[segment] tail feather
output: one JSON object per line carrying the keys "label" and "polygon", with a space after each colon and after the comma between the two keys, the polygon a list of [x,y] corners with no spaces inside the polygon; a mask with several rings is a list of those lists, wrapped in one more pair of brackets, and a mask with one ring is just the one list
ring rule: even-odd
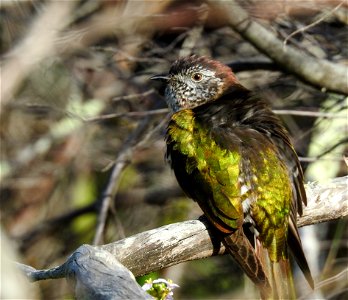
{"label": "tail feather", "polygon": [[292,272],[292,271],[289,259],[281,259],[277,262],[272,262],[269,257],[268,250],[263,247],[257,239],[256,244],[256,252],[262,263],[264,269],[270,281],[271,287],[271,295],[268,299],[296,299],[296,294]]}
{"label": "tail feather", "polygon": [[246,274],[260,290],[260,294],[262,299],[269,299],[272,293],[271,286],[267,275],[260,260],[257,256],[253,247],[250,243],[248,239],[241,228],[233,233],[225,237],[223,242],[231,255]]}
{"label": "tail feather", "polygon": [[302,246],[298,231],[296,226],[294,224],[296,223],[291,219],[290,218],[289,226],[289,230],[287,240],[288,238],[288,244],[291,251],[298,265],[302,271],[308,283],[313,290],[314,288],[314,282],[307,262]]}
{"label": "tail feather", "polygon": [[282,259],[278,262],[271,263],[272,275],[272,285],[275,296],[274,298],[279,299],[296,299],[296,294],[293,277],[291,268],[289,260]]}

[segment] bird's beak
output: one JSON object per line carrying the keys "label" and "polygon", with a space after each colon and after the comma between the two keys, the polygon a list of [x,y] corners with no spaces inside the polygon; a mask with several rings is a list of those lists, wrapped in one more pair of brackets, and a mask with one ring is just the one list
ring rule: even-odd
{"label": "bird's beak", "polygon": [[168,82],[170,78],[168,75],[159,74],[159,75],[152,76],[150,79],[152,80],[156,80],[164,82]]}

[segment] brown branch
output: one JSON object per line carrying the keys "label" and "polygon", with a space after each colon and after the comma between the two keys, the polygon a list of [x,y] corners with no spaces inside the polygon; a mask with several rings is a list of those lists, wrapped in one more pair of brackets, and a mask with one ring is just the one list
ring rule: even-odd
{"label": "brown branch", "polygon": [[348,68],[343,65],[331,62],[327,60],[315,58],[304,53],[291,46],[283,47],[283,43],[270,31],[251,19],[246,11],[237,4],[236,0],[226,1],[221,0],[217,1],[211,1],[211,5],[217,5],[227,17],[231,27],[263,53],[265,54],[285,69],[299,77],[301,79],[315,86],[340,93],[348,94],[348,87],[347,83],[348,73]]}

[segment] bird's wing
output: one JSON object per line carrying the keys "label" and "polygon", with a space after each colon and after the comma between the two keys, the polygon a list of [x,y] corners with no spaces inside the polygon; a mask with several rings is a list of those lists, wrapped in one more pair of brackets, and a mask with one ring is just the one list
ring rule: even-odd
{"label": "bird's wing", "polygon": [[[261,133],[251,128],[241,128],[215,128],[212,133],[215,140],[222,146],[228,149],[232,147],[232,143],[239,139],[239,148],[243,158],[240,165],[240,174],[239,181],[241,185],[241,201],[243,201],[245,220],[251,223],[256,231],[258,236],[264,247],[268,249],[272,261],[277,261],[281,258],[286,257],[286,240],[292,195],[290,182],[287,168],[280,158],[275,145]],[[230,136],[234,136],[232,140]]]}
{"label": "bird's wing", "polygon": [[[281,258],[286,258],[286,243],[288,245],[311,287],[314,286],[310,271],[302,246],[296,223],[297,213],[302,214],[302,202],[306,204],[306,196],[303,181],[303,173],[296,153],[285,130],[277,130],[272,133],[248,128],[217,128],[213,132],[214,138],[220,146],[228,149],[237,142],[243,157],[241,169],[244,177],[244,182],[240,181],[242,185],[246,185],[243,189],[247,194],[241,196],[242,200],[249,196],[249,201],[253,194],[248,195],[248,190],[256,191],[253,197],[259,199],[254,203],[254,211],[249,219],[253,222],[260,235],[260,239],[268,251],[272,260],[277,261]],[[255,175],[258,182],[252,183]]]}

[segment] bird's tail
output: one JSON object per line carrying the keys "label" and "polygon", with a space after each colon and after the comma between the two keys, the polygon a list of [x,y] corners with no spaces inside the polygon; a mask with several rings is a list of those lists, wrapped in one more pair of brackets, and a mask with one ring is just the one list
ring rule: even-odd
{"label": "bird's tail", "polygon": [[258,288],[262,299],[270,299],[272,296],[272,290],[270,282],[262,264],[260,260],[257,256],[255,250],[244,233],[242,229],[240,229],[229,235],[224,237],[223,243],[228,251],[242,269]]}
{"label": "bird's tail", "polygon": [[[296,299],[296,294],[292,271],[289,259],[281,259],[277,262],[271,262],[267,249],[263,248],[260,244],[256,246],[256,251],[257,255],[260,259],[271,286],[271,294],[269,299]],[[256,243],[260,243],[258,240]]]}

